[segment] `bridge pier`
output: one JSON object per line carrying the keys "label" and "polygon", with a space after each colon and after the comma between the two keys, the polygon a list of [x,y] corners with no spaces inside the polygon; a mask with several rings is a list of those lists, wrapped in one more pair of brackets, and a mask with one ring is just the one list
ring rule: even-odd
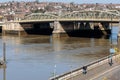
{"label": "bridge pier", "polygon": [[80,29],[85,29],[84,24],[82,21],[80,24]]}
{"label": "bridge pier", "polygon": [[52,34],[53,32],[53,37],[57,37],[58,38],[62,37],[77,36],[97,36],[101,35],[99,36],[104,35],[108,35],[112,33],[110,33],[111,31],[109,27],[109,23],[95,22],[97,23],[91,22],[64,22],[60,21],[62,22],[58,21],[55,21],[54,24],[54,28]]}
{"label": "bridge pier", "polygon": [[90,22],[86,22],[85,26],[84,24],[85,28],[86,29],[90,30],[91,28]]}
{"label": "bridge pier", "polygon": [[25,35],[26,33],[21,24],[20,24],[16,22],[10,23],[12,22],[7,22],[3,25],[2,30],[2,35],[11,34],[16,34],[20,36],[21,35]]}
{"label": "bridge pier", "polygon": [[59,38],[62,37],[68,37],[74,34],[75,32],[76,31],[80,29],[80,23],[76,22],[65,22],[55,21],[54,24],[54,28],[52,34],[53,32],[53,37]]}
{"label": "bridge pier", "polygon": [[94,30],[100,30],[101,31],[103,35],[107,35],[111,34],[111,30],[109,26],[109,23],[103,22],[105,23],[100,22],[102,23],[98,22],[100,23],[94,23]]}
{"label": "bridge pier", "polygon": [[59,21],[54,21],[54,28],[52,34],[53,32],[52,36],[53,34],[53,38],[68,37],[68,35],[62,25]]}
{"label": "bridge pier", "polygon": [[78,25],[81,26],[77,29],[84,30],[82,29],[87,30],[93,29],[91,27],[91,23],[89,22],[78,22]]}

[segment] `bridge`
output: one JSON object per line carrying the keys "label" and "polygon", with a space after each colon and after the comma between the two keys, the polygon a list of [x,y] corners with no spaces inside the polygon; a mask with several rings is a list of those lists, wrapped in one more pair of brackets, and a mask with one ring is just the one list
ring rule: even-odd
{"label": "bridge", "polygon": [[34,22],[44,22],[48,21],[46,22],[57,21],[55,20],[59,21],[63,21],[61,22],[66,21],[82,21],[97,22],[104,22],[102,21],[111,22],[119,22],[120,17],[119,12],[115,10],[113,12],[112,10],[108,11],[92,10],[94,11],[77,11],[65,14],[59,15],[61,16],[56,16],[55,14],[51,14],[47,13],[49,14],[45,13],[34,13],[27,16],[23,19],[24,20],[17,21],[21,23]]}
{"label": "bridge", "polygon": [[25,18],[21,20],[17,20],[12,22],[6,22],[3,29],[4,34],[7,31],[19,31],[19,34],[21,34],[21,31],[25,33],[26,33],[25,30],[26,32],[29,28],[29,30],[34,28],[34,31],[37,27],[37,31],[39,29],[43,30],[42,29],[52,30],[52,33],[55,34],[56,37],[60,37],[62,35],[60,34],[65,34],[70,32],[73,31],[82,29],[87,30],[89,29],[94,30],[97,28],[99,28],[102,32],[103,30],[103,34],[109,34],[109,31],[108,32],[106,31],[111,29],[110,28],[110,23],[119,23],[120,19],[120,12],[116,10],[109,10],[105,11],[97,10],[93,10],[91,11],[76,11],[65,14],[57,15],[58,14],[44,13],[33,13],[27,16],[25,16]]}

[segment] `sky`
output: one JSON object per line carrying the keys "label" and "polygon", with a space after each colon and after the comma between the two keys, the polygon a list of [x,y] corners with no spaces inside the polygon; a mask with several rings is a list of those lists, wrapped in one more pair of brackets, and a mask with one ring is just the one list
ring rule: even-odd
{"label": "sky", "polygon": [[[72,2],[80,4],[85,3],[116,3],[120,4],[120,0],[38,0],[41,2],[48,2],[46,1],[51,2],[63,2],[68,3]],[[36,1],[34,0],[0,0],[0,2],[4,2],[13,1]]]}

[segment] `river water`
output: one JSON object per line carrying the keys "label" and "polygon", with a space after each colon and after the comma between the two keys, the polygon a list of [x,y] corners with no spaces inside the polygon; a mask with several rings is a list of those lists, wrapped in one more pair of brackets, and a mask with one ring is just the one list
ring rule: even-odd
{"label": "river water", "polygon": [[[0,80],[48,80],[51,76],[52,78],[54,71],[56,76],[57,75],[64,73],[73,69],[78,68],[88,63],[109,55],[109,51],[111,40],[111,39],[97,38],[84,38],[76,37],[57,39],[53,39],[52,36],[46,36],[34,35],[30,35],[26,37],[8,36],[1,36],[0,39],[0,44],[1,42],[0,49],[0,56],[2,56],[3,50],[2,51],[3,46],[2,43],[5,42],[6,42],[7,67],[5,70],[5,75],[2,68],[0,68]],[[115,44],[116,46],[118,28],[117,27],[113,27],[112,35],[112,40],[114,45]]]}

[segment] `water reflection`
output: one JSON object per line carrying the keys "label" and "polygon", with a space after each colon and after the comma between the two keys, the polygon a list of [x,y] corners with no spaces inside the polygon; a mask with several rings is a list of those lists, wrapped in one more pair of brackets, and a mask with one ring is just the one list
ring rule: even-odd
{"label": "water reflection", "polygon": [[12,36],[2,36],[2,40],[6,42],[9,41],[13,42],[11,43],[23,44],[25,44],[29,43],[27,44],[32,43],[30,44],[35,43],[50,43],[50,36],[39,36],[35,35],[31,35],[29,36],[24,36],[26,37],[22,36],[24,37]]}
{"label": "water reflection", "polygon": [[3,71],[3,80],[6,80],[6,68],[4,66]]}
{"label": "water reflection", "polygon": [[2,76],[0,76],[0,80],[7,80],[6,77],[6,65],[0,65],[0,73],[2,73]]}

